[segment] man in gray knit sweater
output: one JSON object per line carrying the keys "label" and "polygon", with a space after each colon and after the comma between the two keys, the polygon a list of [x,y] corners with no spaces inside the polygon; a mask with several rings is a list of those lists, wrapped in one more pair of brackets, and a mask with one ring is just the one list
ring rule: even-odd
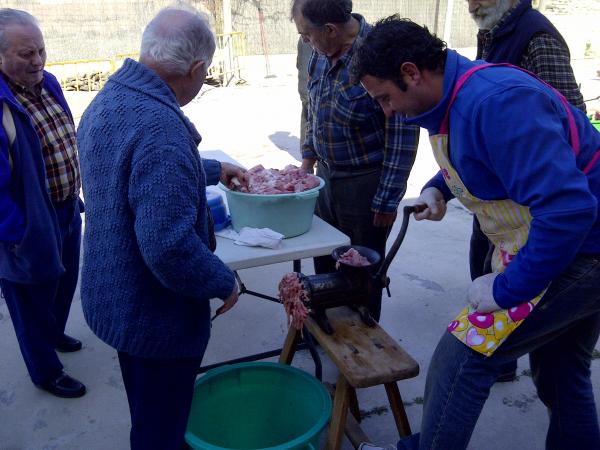
{"label": "man in gray knit sweater", "polygon": [[180,109],[197,95],[203,83],[215,49],[215,41],[206,19],[194,11],[169,8],[159,12],[143,32],[139,62],[127,59],[120,70],[113,75],[82,117],[78,132],[83,183],[87,205],[81,290],[82,305],[86,321],[97,336],[117,351],[131,413],[131,449],[181,450],[184,443],[184,434],[197,372],[210,335],[210,298],[219,298],[225,301],[216,313],[226,312],[237,302],[238,290],[233,272],[213,254],[214,235],[208,217],[205,187],[220,180],[228,185],[234,175],[243,179],[242,169],[223,163],[201,159],[197,149],[201,137]]}

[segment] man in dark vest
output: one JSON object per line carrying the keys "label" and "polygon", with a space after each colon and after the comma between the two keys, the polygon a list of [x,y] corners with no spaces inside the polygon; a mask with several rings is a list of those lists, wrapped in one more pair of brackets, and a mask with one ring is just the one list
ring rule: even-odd
{"label": "man in dark vest", "polygon": [[[537,10],[533,9],[531,0],[468,0],[469,12],[479,28],[477,36],[477,59],[482,59],[492,63],[509,63],[523,68],[533,73],[560,92],[571,104],[585,112],[585,105],[570,64],[570,55],[568,47],[563,37],[547,18]],[[479,223],[474,216],[470,248],[470,273],[473,280],[491,271],[490,260],[494,247],[480,229]],[[514,381],[516,377],[517,361],[506,365],[497,381]]]}

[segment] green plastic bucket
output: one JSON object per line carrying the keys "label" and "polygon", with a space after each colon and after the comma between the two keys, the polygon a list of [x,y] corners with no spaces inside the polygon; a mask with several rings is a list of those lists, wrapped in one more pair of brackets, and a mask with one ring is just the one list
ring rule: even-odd
{"label": "green plastic bucket", "polygon": [[233,191],[220,184],[220,188],[225,191],[233,228],[239,232],[243,227],[260,228],[269,228],[284,235],[285,238],[297,236],[306,232],[311,228],[316,201],[320,190],[325,184],[324,180],[320,178],[320,185],[314,188],[303,192],[284,194],[252,194]]}
{"label": "green plastic bucket", "polygon": [[187,443],[196,450],[249,449],[288,450],[297,449],[317,449],[321,432],[328,423],[331,412],[331,399],[323,385],[315,378],[307,373],[283,364],[263,362],[254,362],[225,366],[210,371],[196,382],[192,404],[185,437]]}

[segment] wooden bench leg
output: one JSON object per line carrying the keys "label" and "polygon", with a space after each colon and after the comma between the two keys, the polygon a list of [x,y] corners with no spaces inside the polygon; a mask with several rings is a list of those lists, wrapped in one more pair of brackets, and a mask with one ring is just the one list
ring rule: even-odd
{"label": "wooden bench leg", "polygon": [[411,430],[400,393],[396,382],[392,382],[388,383],[385,383],[385,387],[388,398],[400,437],[406,437],[411,434]]}
{"label": "wooden bench leg", "polygon": [[340,374],[336,384],[331,421],[329,428],[329,433],[327,445],[327,450],[338,450],[340,449],[347,417],[349,401],[349,385],[346,379]]}
{"label": "wooden bench leg", "polygon": [[362,422],[361,421],[361,418],[358,400],[356,391],[354,387],[350,386],[349,389],[349,409],[352,414],[358,423]]}
{"label": "wooden bench leg", "polygon": [[300,333],[297,329],[292,326],[290,326],[286,337],[284,343],[279,359],[279,363],[284,364],[290,365],[293,359],[294,355],[296,351],[296,347],[300,337]]}

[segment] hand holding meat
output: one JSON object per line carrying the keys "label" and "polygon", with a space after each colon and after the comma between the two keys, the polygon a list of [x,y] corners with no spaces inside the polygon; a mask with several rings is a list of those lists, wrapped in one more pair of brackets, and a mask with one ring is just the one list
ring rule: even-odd
{"label": "hand holding meat", "polygon": [[247,187],[248,185],[247,171],[239,166],[225,162],[221,162],[221,168],[220,181],[226,186],[231,189],[236,188],[237,184],[239,184],[244,187]]}
{"label": "hand holding meat", "polygon": [[501,309],[499,305],[494,301],[493,292],[494,281],[498,274],[499,273],[490,273],[477,278],[473,281],[468,290],[467,295],[467,300],[470,306],[476,311],[484,313],[491,312]]}
{"label": "hand holding meat", "polygon": [[414,204],[423,204],[427,205],[427,208],[420,212],[415,212],[414,216],[416,220],[426,220],[440,221],[444,216],[446,212],[446,203],[441,192],[436,187],[430,187],[423,190],[420,196]]}

